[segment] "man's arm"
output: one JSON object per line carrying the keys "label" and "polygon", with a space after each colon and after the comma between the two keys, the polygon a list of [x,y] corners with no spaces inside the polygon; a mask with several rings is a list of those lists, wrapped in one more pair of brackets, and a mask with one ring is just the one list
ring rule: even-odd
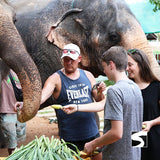
{"label": "man's arm", "polygon": [[102,147],[102,146],[110,144],[115,142],[122,138],[123,132],[123,121],[121,121],[111,120],[111,129],[102,136],[97,138],[96,139],[91,141],[91,142],[86,143],[85,146],[84,151],[87,153],[89,153],[96,149],[96,147]]}
{"label": "man's arm", "polygon": [[50,96],[56,92],[56,90],[55,92],[57,85],[58,87],[58,82],[60,82],[60,78],[58,74],[56,73],[55,73],[49,77],[46,81],[42,90],[41,103],[41,104],[45,102]]}

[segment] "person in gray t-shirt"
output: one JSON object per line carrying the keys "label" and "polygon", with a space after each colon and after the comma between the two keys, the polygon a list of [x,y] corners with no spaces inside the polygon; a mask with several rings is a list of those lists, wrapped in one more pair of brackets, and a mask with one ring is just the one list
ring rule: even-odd
{"label": "person in gray t-shirt", "polygon": [[[107,92],[107,97],[104,112],[104,135],[111,129],[113,121],[117,122],[117,126],[119,121],[120,121],[120,127],[121,125],[123,126],[122,137],[121,139],[113,143],[104,146],[103,153],[103,159],[108,160],[119,160],[119,158],[122,160],[139,160],[140,158],[141,153],[140,152],[140,148],[134,148],[132,147],[131,138],[131,133],[140,131],[142,128],[142,107],[143,103],[141,93],[138,86],[132,81],[130,80],[119,80],[119,81],[115,83],[115,85],[110,87]],[[121,123],[122,121],[124,123],[122,124]]]}
{"label": "person in gray t-shirt", "polygon": [[132,147],[132,143],[131,138],[132,132],[138,132],[142,130],[143,108],[143,101],[140,89],[133,81],[129,80],[126,74],[126,70],[128,62],[127,53],[124,48],[119,46],[114,46],[116,47],[112,47],[103,54],[102,59],[102,63],[105,73],[109,80],[113,81],[116,83],[108,89],[106,98],[106,102],[102,101],[83,105],[71,105],[65,106],[63,110],[69,114],[74,112],[78,110],[79,111],[91,112],[91,111],[95,112],[104,109],[104,135],[92,141],[85,144],[84,151],[89,154],[98,147],[102,147],[103,145],[102,158],[104,160],[141,160],[141,148]]}

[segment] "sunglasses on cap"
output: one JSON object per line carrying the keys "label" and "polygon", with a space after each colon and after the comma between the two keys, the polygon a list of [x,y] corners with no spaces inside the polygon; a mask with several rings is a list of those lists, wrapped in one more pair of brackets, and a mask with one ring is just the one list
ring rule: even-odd
{"label": "sunglasses on cap", "polygon": [[74,54],[78,53],[79,54],[76,50],[65,49],[61,51],[63,52],[61,53],[65,54],[69,53]]}

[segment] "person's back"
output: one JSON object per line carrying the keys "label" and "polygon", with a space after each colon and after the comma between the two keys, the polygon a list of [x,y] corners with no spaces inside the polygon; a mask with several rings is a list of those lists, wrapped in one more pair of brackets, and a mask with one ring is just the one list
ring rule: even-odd
{"label": "person's back", "polygon": [[[106,160],[118,160],[119,158],[122,160],[139,160],[141,155],[140,150],[140,148],[133,148],[132,145],[131,136],[132,132],[136,132],[141,131],[142,127],[143,111],[143,102],[142,98],[141,93],[138,86],[133,82],[130,80],[120,80],[122,81],[118,81],[115,85],[110,87],[107,92],[107,98],[106,103],[107,107],[105,108],[104,127],[105,125],[104,132],[105,134],[110,128],[111,127],[110,120],[119,120],[123,121],[123,135],[122,139],[119,140],[114,143],[105,146],[103,152],[103,159]],[[123,104],[123,108],[121,108],[121,104]],[[117,113],[119,114],[115,114],[115,109]]]}
{"label": "person's back", "polygon": [[[26,123],[22,123],[18,122],[17,118],[17,114],[14,110],[14,105],[16,102],[17,101],[15,97],[13,87],[10,80],[9,75],[7,75],[2,81],[1,88],[2,86],[2,91],[0,95],[0,135],[0,148],[8,148],[9,155],[10,154],[13,152],[17,145],[17,140],[20,141],[24,140],[26,136]],[[21,88],[21,86],[17,76],[12,70],[10,70],[10,74],[11,74],[14,80],[17,87],[20,88]]]}
{"label": "person's back", "polygon": [[[17,113],[14,111],[14,107],[13,107],[16,102],[16,99],[14,95],[14,91],[8,75],[2,80],[1,87],[2,91],[0,97],[0,113]],[[16,85],[19,87],[20,87],[20,83],[18,84],[17,80],[18,80],[17,76],[16,75],[11,69],[10,73],[11,72],[15,78],[13,79],[17,79],[16,81]]]}

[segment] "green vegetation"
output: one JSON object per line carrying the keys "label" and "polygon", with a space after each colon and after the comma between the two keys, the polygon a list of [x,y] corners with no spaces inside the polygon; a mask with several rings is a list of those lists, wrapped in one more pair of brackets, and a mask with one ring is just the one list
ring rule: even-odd
{"label": "green vegetation", "polygon": [[[35,139],[25,146],[22,145],[21,147],[17,149],[7,158],[4,160],[75,160],[74,156],[75,157],[80,160],[84,160],[80,157],[80,152],[76,146],[70,143],[66,143],[63,139],[61,140],[53,138],[53,135],[51,139],[51,140],[43,135],[38,140],[37,136],[36,139]],[[68,148],[67,144],[69,144],[73,145],[76,149],[78,153],[69,148]]]}
{"label": "green vegetation", "polygon": [[114,81],[106,80],[103,82],[106,84],[106,88],[107,87],[111,85],[114,85]]}
{"label": "green vegetation", "polygon": [[150,3],[155,5],[154,9],[152,10],[155,12],[159,10],[160,10],[160,0],[149,0]]}
{"label": "green vegetation", "polygon": [[107,80],[109,79],[105,76],[100,75],[97,79],[96,77],[96,82],[100,82],[103,81],[106,85],[107,87],[114,84],[114,82],[109,80]]}
{"label": "green vegetation", "polygon": [[160,52],[160,51],[156,50],[157,51],[153,51],[154,55],[158,54],[159,56]]}

